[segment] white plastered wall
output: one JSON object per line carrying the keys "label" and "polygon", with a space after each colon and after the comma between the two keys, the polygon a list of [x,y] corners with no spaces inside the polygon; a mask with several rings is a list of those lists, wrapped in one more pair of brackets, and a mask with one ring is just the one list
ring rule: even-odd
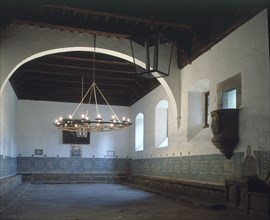
{"label": "white plastered wall", "polygon": [[[172,103],[169,97],[165,91],[164,87],[159,86],[133,105],[132,104],[131,111],[131,119],[134,120],[136,116],[140,113],[144,114],[144,150],[135,152],[135,128],[134,126],[130,128],[130,138],[131,154],[132,158],[146,158],[157,157],[178,156],[182,153],[180,148],[179,141],[180,134],[178,129],[177,122],[177,116],[174,111],[172,107]],[[163,100],[168,100],[168,128],[169,146],[160,148],[155,147],[155,109],[158,103]]]}
{"label": "white plastered wall", "polygon": [[[192,138],[188,141],[188,131],[189,115],[203,114],[203,108],[199,108],[195,107],[188,109],[189,97],[190,92],[194,93],[203,92],[209,89],[210,93],[210,111],[217,110],[217,84],[241,72],[242,80],[242,105],[240,110],[239,131],[240,140],[234,152],[245,152],[248,145],[254,150],[270,150],[269,135],[270,123],[269,119],[270,115],[270,110],[269,105],[270,101],[269,55],[268,29],[267,18],[267,11],[265,10],[256,16],[237,29],[224,39],[190,64],[181,70],[181,86],[181,111],[177,114],[181,116],[181,125],[178,132],[176,128],[175,118],[169,117],[169,147],[159,149],[154,147],[154,112],[155,107],[159,101],[165,99],[169,101],[169,115],[171,114],[169,98],[162,87],[159,87],[133,105],[131,111],[132,119],[141,111],[144,115],[145,126],[144,145],[144,151],[135,152],[134,143],[134,130],[131,130],[131,150],[133,158],[166,157],[166,156],[220,154],[220,152],[211,142],[212,135],[211,128],[203,128],[203,125],[198,131],[198,126],[192,130]],[[196,94],[196,99],[198,98],[198,94]]]}
{"label": "white plastered wall", "polygon": [[[17,138],[19,144],[16,152],[22,156],[30,156],[34,153],[35,149],[43,149],[43,154],[49,157],[70,157],[70,144],[63,144],[63,139],[62,132],[51,126],[55,119],[60,117],[58,116],[66,117],[74,111],[78,104],[70,103],[65,103],[41,101],[19,100],[18,105],[18,134]],[[86,158],[95,157],[102,158],[108,156],[107,151],[115,151],[115,156],[123,158],[129,156],[129,130],[121,130],[121,131],[94,133],[90,133],[90,144],[86,144],[82,145],[83,148],[82,153],[82,157]],[[90,118],[95,118],[96,114],[94,105],[88,105],[82,104],[75,115],[78,117],[88,109]],[[125,116],[128,118],[130,114],[130,108],[128,107],[111,106],[116,114],[121,118]],[[107,105],[100,105],[99,108],[100,113],[104,119],[110,119],[112,114]]]}
{"label": "white plastered wall", "polygon": [[8,82],[6,86],[6,88],[3,93],[0,102],[0,106],[5,106],[5,108],[1,108],[1,131],[0,138],[1,136],[0,143],[0,155],[13,157],[16,156],[16,150],[17,142],[16,138],[17,126],[17,110],[18,100],[9,82]]}
{"label": "white plastered wall", "polygon": [[210,128],[204,129],[190,141],[186,142],[188,119],[188,107],[182,103],[188,103],[188,92],[192,86],[202,79],[210,79],[210,111],[217,109],[217,84],[241,72],[242,82],[242,106],[240,107],[239,132],[240,140],[235,150],[237,152],[245,152],[248,145],[254,150],[270,150],[269,141],[269,129],[270,125],[269,118],[270,113],[269,108],[270,93],[269,80],[269,47],[268,36],[267,11],[265,10],[256,16],[237,29],[224,39],[183,69],[181,71],[181,94],[182,106],[181,104],[182,120],[181,132],[182,139],[180,145],[186,147],[193,154],[199,154],[220,153],[210,142],[212,136]]}

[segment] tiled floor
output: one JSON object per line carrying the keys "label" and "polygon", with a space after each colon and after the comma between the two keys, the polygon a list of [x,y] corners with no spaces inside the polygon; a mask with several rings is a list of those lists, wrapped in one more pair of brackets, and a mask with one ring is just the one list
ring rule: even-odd
{"label": "tiled floor", "polygon": [[242,215],[231,210],[211,210],[205,207],[197,206],[181,201],[157,195],[122,185],[112,184],[35,184],[26,187],[24,191],[0,216],[0,220],[103,220],[126,219],[131,220],[135,219],[142,220],[170,220],[175,219],[192,220],[196,219],[211,220],[225,220],[257,219]]}

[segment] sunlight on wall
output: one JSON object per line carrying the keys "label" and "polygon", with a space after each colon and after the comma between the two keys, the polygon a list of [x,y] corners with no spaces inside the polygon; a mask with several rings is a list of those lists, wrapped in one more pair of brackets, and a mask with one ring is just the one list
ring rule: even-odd
{"label": "sunlight on wall", "polygon": [[144,148],[144,115],[141,113],[140,113],[136,116],[135,123],[135,151],[142,151]]}
{"label": "sunlight on wall", "polygon": [[168,101],[166,100],[161,100],[157,105],[155,111],[155,146],[159,148],[168,146]]}

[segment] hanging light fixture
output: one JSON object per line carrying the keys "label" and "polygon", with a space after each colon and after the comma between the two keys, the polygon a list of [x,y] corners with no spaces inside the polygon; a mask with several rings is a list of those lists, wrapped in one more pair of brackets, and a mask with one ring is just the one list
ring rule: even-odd
{"label": "hanging light fixture", "polygon": [[[151,33],[144,35],[132,37],[130,42],[134,65],[135,65],[137,75],[147,78],[157,78],[169,76],[172,58],[173,50],[173,43],[167,38],[162,34],[157,32],[151,32]],[[141,68],[138,68],[135,62],[135,53],[132,41],[136,41],[144,47],[145,53],[145,69]],[[138,53],[142,53],[139,50]]]}
{"label": "hanging light fixture", "polygon": [[[131,50],[137,76],[141,76],[147,78],[157,78],[169,76],[172,58],[173,50],[173,42],[156,28],[154,24],[154,11],[152,10],[151,14],[152,18],[152,22],[150,26],[150,31],[143,34],[135,35],[130,38]],[[135,52],[133,45],[133,41],[139,44],[144,47],[145,57],[145,68],[141,68],[136,65],[135,61],[135,57],[139,57],[141,53],[141,49]]]}
{"label": "hanging light fixture", "polygon": [[[132,124],[129,119],[123,117],[121,121],[116,114],[99,88],[95,81],[95,64],[96,56],[95,58],[96,48],[96,34],[94,37],[93,67],[93,81],[85,94],[83,96],[83,76],[82,79],[82,98],[79,104],[74,111],[73,114],[69,115],[68,118],[59,117],[53,124],[57,129],[67,131],[76,132],[77,137],[87,137],[87,132],[96,132],[113,131],[122,129],[127,128]],[[93,97],[95,103],[96,115],[94,119],[90,119],[87,109],[84,113],[82,113],[80,117],[76,118],[76,114],[81,105],[89,94],[89,105]],[[106,104],[112,114],[111,119],[107,120],[103,119],[100,113],[97,98],[97,93],[102,97]]]}

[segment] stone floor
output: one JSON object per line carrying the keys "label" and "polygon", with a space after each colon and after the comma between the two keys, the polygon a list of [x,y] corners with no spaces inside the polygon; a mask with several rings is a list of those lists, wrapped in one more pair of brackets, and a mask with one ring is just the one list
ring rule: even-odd
{"label": "stone floor", "polygon": [[142,220],[170,220],[174,219],[193,220],[199,219],[206,220],[243,220],[241,219],[250,220],[256,219],[228,209],[216,210],[212,210],[206,207],[194,205],[183,201],[161,196],[122,185],[112,184],[30,184],[23,187],[15,189],[6,194],[1,198],[2,206],[9,201],[13,200],[7,208],[3,209],[0,215],[0,220],[103,220],[126,219],[131,220],[135,219]]}

